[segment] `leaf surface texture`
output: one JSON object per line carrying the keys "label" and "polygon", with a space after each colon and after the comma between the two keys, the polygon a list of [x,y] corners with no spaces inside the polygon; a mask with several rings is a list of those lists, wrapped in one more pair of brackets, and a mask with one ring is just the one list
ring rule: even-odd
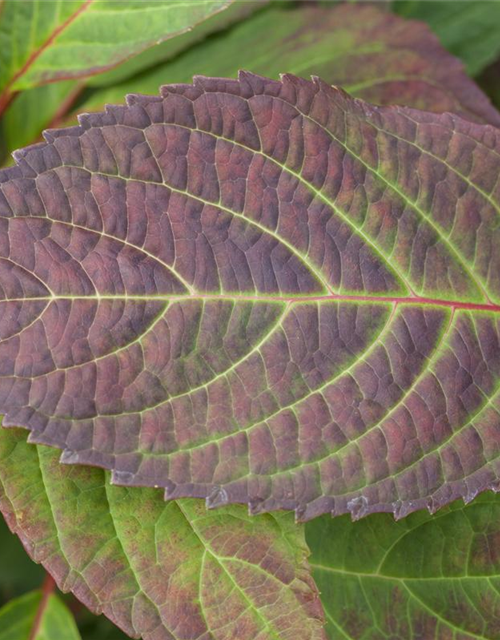
{"label": "leaf surface texture", "polygon": [[321,518],[307,524],[307,540],[313,551],[311,560],[315,579],[322,594],[328,620],[327,632],[332,640],[346,640],[402,638],[413,639],[493,640],[499,637],[500,563],[498,552],[500,541],[500,497],[486,493],[471,504],[455,503],[434,516],[421,512],[398,522],[385,514],[376,514],[354,524],[345,516],[337,519]]}
{"label": "leaf surface texture", "polygon": [[[191,500],[165,503],[158,492],[150,489],[112,487],[103,470],[62,466],[54,449],[28,445],[21,430],[3,430],[0,434],[0,506],[12,530],[17,533],[33,559],[44,564],[63,590],[72,592],[94,612],[102,612],[131,636],[153,640],[324,640],[322,606],[307,563],[303,529],[296,526],[290,514],[267,515],[262,518],[250,518],[242,506],[229,507],[222,512],[207,512],[202,502]],[[63,636],[53,633],[46,640],[63,640]]]}
{"label": "leaf surface texture", "polygon": [[398,518],[421,507],[434,509],[460,496],[470,498],[498,482],[500,319],[499,189],[500,135],[493,127],[474,124],[455,116],[369,106],[318,80],[312,82],[285,75],[281,83],[242,72],[239,80],[198,78],[193,85],[170,85],[160,97],[130,96],[128,107],[112,107],[104,114],[82,116],[81,127],[47,133],[47,143],[16,153],[17,167],[0,172],[1,274],[0,410],[5,414],[4,425],[28,427],[31,441],[63,448],[62,462],[97,465],[112,470],[116,484],[164,487],[168,498],[203,497],[211,507],[234,502],[248,503],[252,512],[294,508],[300,520],[326,512],[360,517],[373,511],[392,511]]}

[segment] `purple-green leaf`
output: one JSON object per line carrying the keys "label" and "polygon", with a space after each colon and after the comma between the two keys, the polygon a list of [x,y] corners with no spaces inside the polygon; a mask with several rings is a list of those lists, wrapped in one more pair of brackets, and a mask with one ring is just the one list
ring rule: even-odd
{"label": "purple-green leaf", "polygon": [[[17,533],[32,558],[46,567],[64,591],[71,591],[95,613],[102,612],[132,637],[152,640],[325,640],[322,606],[309,569],[303,528],[295,526],[292,514],[267,515],[260,518],[250,518],[242,505],[229,507],[223,511],[207,512],[202,502],[191,500],[165,503],[160,493],[150,489],[129,489],[112,486],[102,469],[60,466],[56,450],[28,445],[22,430],[3,430],[0,434],[0,506],[12,530]],[[64,640],[53,630],[46,640]]]}
{"label": "purple-green leaf", "polygon": [[499,202],[500,132],[489,125],[474,124],[457,116],[371,106],[323,83],[285,76],[281,83],[242,72],[239,80],[197,78],[193,85],[165,86],[161,97],[130,96],[127,107],[110,107],[105,114],[82,116],[80,127],[46,133],[47,143],[16,153],[17,166],[0,172],[1,274],[0,411],[5,414],[4,425],[28,427],[31,441],[63,448],[62,462],[96,465],[112,470],[115,484],[164,487],[167,498],[203,497],[210,507],[247,502],[252,513],[293,508],[300,520],[326,512],[358,518],[375,511],[391,511],[398,518],[424,506],[432,511],[456,498],[472,499],[480,490],[498,486],[500,435],[500,252]]}

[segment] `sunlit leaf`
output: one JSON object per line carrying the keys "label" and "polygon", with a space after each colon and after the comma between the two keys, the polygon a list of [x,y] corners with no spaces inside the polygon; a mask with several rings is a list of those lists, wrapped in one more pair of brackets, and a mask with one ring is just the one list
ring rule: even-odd
{"label": "sunlit leaf", "polygon": [[[127,60],[115,67],[103,73],[89,77],[87,82],[89,86],[94,87],[112,86],[119,82],[136,75],[142,71],[161,63],[165,63],[191,47],[198,42],[223,30],[234,23],[245,20],[254,12],[263,8],[270,0],[231,0],[231,4],[223,11],[215,13],[198,24],[193,29],[162,42]],[[283,2],[279,0],[283,7]]]}
{"label": "sunlit leaf", "polygon": [[0,50],[0,113],[4,110],[15,92],[48,82],[84,76],[106,70],[155,43],[184,32],[200,21],[229,5],[232,0],[191,0],[187,3],[174,0],[127,0],[118,2],[114,0],[32,0],[26,3],[15,0],[3,0],[0,16],[0,31],[2,39]]}

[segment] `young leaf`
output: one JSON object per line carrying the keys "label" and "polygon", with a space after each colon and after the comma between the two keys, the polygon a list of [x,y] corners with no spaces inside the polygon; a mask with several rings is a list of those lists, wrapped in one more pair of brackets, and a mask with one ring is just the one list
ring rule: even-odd
{"label": "young leaf", "polygon": [[353,524],[345,517],[335,519],[321,518],[307,524],[307,539],[313,551],[312,562],[314,576],[321,591],[328,621],[327,630],[331,639],[398,638],[410,640],[437,638],[459,638],[465,640],[498,638],[499,629],[500,587],[500,496],[485,494],[471,505],[456,503],[435,517],[419,512],[398,523],[385,514],[378,514]]}
{"label": "young leaf", "polygon": [[31,430],[30,441],[63,448],[62,462],[97,465],[112,470],[115,484],[165,487],[167,498],[204,497],[210,507],[236,502],[248,503],[252,512],[293,508],[303,520],[325,512],[360,517],[374,511],[392,511],[398,518],[424,506],[432,511],[458,497],[469,499],[499,481],[500,415],[500,241],[499,210],[500,131],[490,126],[474,124],[450,114],[436,115],[404,108],[375,108],[323,83],[284,76],[282,83],[242,72],[239,80],[197,78],[193,85],[165,86],[162,97],[130,96],[128,107],[112,107],[104,114],[82,116],[81,127],[47,133],[47,143],[15,153],[18,166],[0,172],[1,271],[0,410],[5,413],[4,426],[22,426]]}
{"label": "young leaf", "polygon": [[[222,512],[207,512],[203,504],[192,500],[165,503],[158,492],[150,489],[126,489],[110,485],[101,469],[60,466],[55,450],[28,445],[21,430],[0,431],[0,506],[11,528],[18,534],[32,557],[46,566],[63,590],[70,590],[93,611],[104,613],[130,636],[153,640],[324,640],[322,607],[307,564],[303,529],[296,526],[290,513],[251,519],[242,506],[229,507]],[[49,640],[63,640],[55,633]]]}
{"label": "young leaf", "polygon": [[111,0],[68,0],[20,2],[16,0],[4,0],[0,12],[2,39],[0,51],[0,114],[4,109],[15,92],[51,81],[79,77],[102,71],[143,50],[155,43],[184,32],[197,23],[229,5],[233,0],[191,0],[187,3],[174,0],[129,0],[118,2]]}
{"label": "young leaf", "polygon": [[305,6],[291,8],[278,4],[258,13],[217,37],[206,40],[172,60],[116,86],[94,92],[82,107],[86,110],[102,109],[106,103],[121,102],[126,93],[135,92],[154,93],[159,85],[166,83],[190,82],[192,76],[200,74],[233,78],[241,67],[276,79],[283,70],[304,77],[314,74],[331,84],[341,86],[352,94],[377,104],[398,104],[438,112],[450,111],[474,119],[500,125],[500,116],[485,96],[465,73],[462,64],[444,49],[426,25],[394,16],[379,7],[347,4],[325,8]]}
{"label": "young leaf", "polygon": [[80,636],[72,615],[56,595],[52,594],[44,595],[40,590],[25,595],[9,602],[0,611],[0,640],[79,640]]}

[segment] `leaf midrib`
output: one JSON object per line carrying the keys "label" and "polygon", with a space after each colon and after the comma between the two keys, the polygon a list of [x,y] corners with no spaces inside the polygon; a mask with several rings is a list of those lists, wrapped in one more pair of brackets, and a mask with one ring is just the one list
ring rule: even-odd
{"label": "leaf midrib", "polygon": [[135,301],[139,302],[156,301],[174,302],[191,301],[208,301],[249,302],[299,304],[324,303],[382,304],[409,305],[413,306],[451,308],[457,310],[500,313],[500,304],[488,303],[477,303],[464,300],[441,298],[430,298],[418,296],[396,296],[361,294],[326,294],[322,295],[314,294],[294,295],[290,294],[240,293],[242,292],[230,293],[206,292],[207,293],[183,294],[99,294],[81,295],[61,294],[1,299],[0,304],[12,302],[76,300],[105,301]]}

